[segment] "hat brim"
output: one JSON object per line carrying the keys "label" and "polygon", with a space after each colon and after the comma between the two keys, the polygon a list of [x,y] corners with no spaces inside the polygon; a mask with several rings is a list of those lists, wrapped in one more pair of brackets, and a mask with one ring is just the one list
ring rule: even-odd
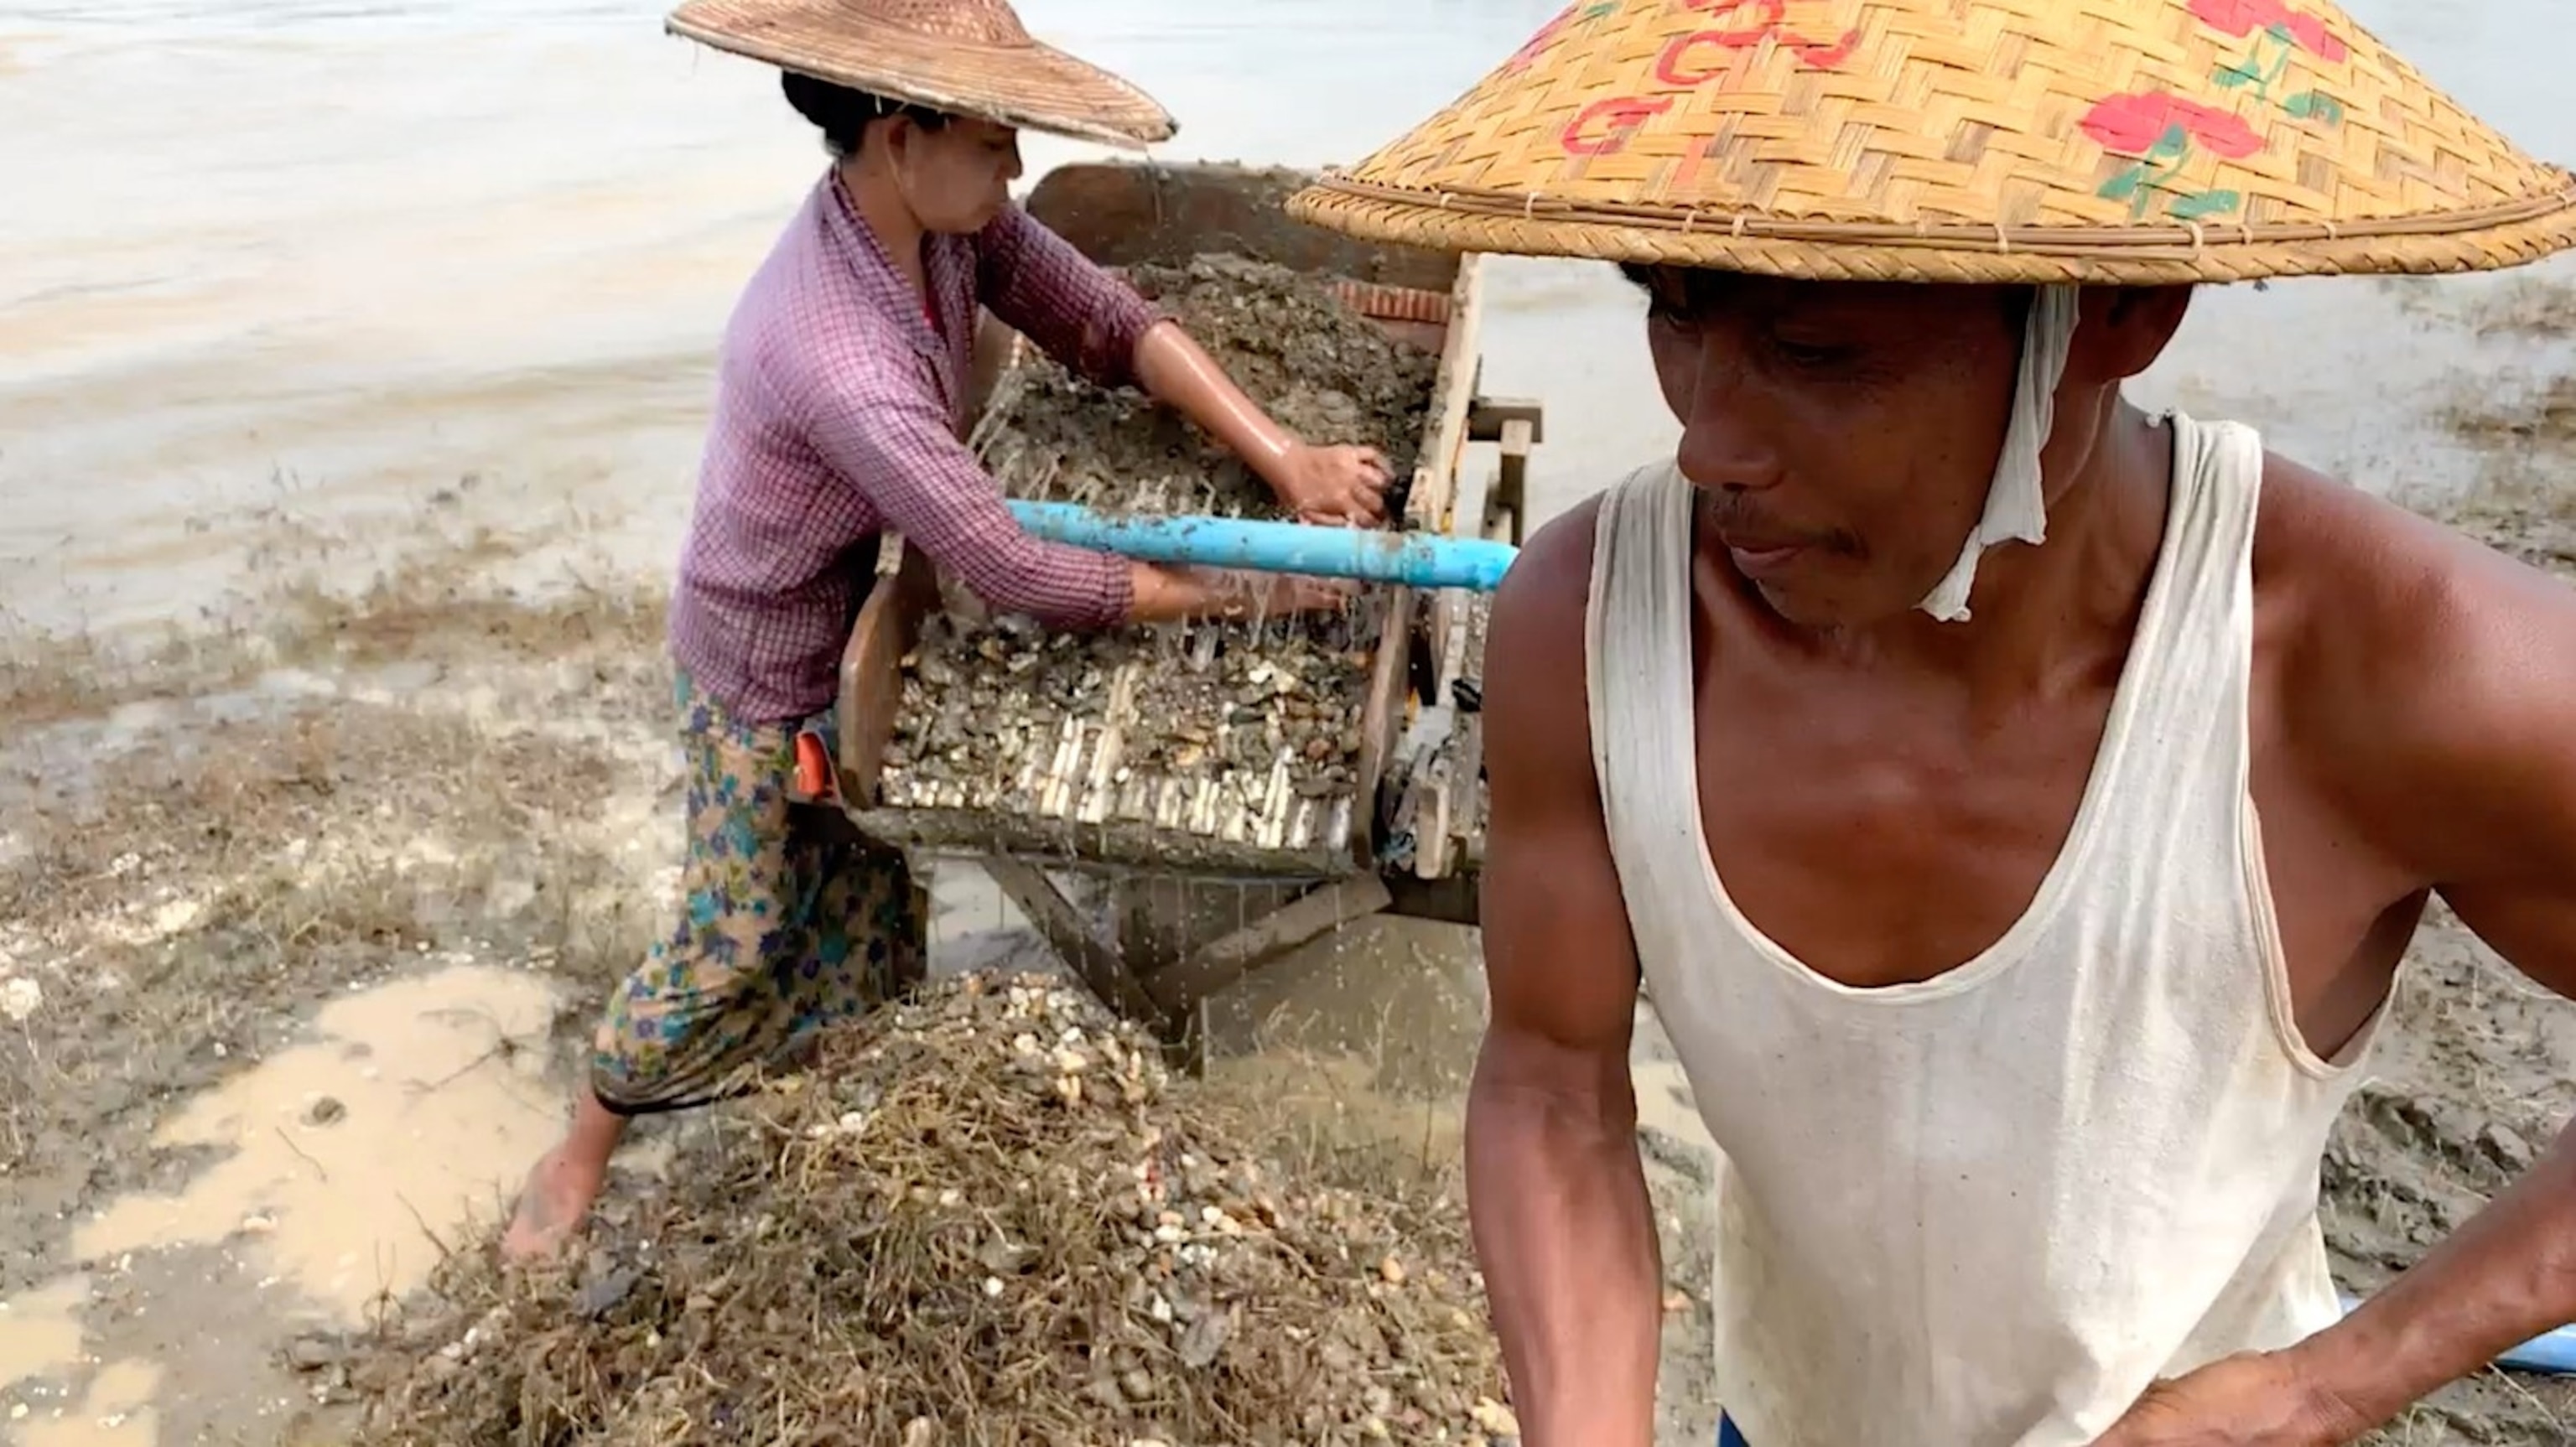
{"label": "hat brim", "polygon": [[810,0],[690,0],[666,17],[665,31],[711,47],[831,82],[938,110],[1073,139],[1134,148],[1169,139],[1178,129],[1171,115],[1139,87],[1042,42],[1006,47],[972,44],[851,17],[846,11]]}
{"label": "hat brim", "polygon": [[2576,245],[2576,175],[2550,167],[2560,185],[2546,194],[2487,209],[2345,227],[2316,225],[2020,229],[1849,224],[1773,216],[1681,215],[1642,208],[1634,216],[1523,197],[1429,192],[1329,175],[1287,200],[1291,218],[1364,240],[1437,250],[1710,268],[1804,280],[1990,284],[2164,285],[2349,274],[2433,274],[2494,270],[2524,265]]}
{"label": "hat brim", "polygon": [[2329,0],[1702,0],[1687,5],[1572,0],[1518,51],[1432,116],[1291,202],[1298,219],[1371,239],[1445,250],[1605,258],[1846,281],[2153,284],[2339,274],[2446,273],[2523,265],[2576,243],[2576,176],[2529,155],[2456,102]]}

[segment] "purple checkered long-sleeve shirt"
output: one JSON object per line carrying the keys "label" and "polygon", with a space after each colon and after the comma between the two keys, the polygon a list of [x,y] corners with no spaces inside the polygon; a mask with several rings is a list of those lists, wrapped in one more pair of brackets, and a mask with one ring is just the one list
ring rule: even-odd
{"label": "purple checkered long-sleeve shirt", "polygon": [[865,569],[881,530],[894,528],[993,607],[1068,628],[1103,627],[1124,618],[1133,600],[1128,563],[1111,556],[1030,538],[1009,513],[1001,489],[959,439],[979,303],[1066,365],[1108,386],[1128,384],[1137,343],[1159,315],[1138,296],[1013,204],[975,236],[931,236],[923,249],[930,305],[924,305],[828,174],[789,225],[738,303],[723,341],[716,405],[669,618],[672,654],[709,695],[746,723],[778,723],[816,715],[833,702],[839,656],[869,581]]}

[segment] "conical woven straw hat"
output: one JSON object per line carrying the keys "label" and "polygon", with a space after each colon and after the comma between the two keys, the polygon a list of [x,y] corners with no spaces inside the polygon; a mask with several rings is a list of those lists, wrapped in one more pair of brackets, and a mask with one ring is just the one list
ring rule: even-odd
{"label": "conical woven straw hat", "polygon": [[2525,156],[2323,0],[1578,0],[1474,88],[1402,138],[1291,199],[1292,216],[1357,236],[1447,249],[1705,266],[1813,279],[2133,283],[2483,269],[2529,262],[2576,239],[2576,179]]}
{"label": "conical woven straw hat", "polygon": [[1031,38],[1007,0],[687,0],[666,19],[667,31],[792,71],[947,112],[1058,135],[1133,147],[1170,138],[1177,126],[1163,108],[1136,85]]}

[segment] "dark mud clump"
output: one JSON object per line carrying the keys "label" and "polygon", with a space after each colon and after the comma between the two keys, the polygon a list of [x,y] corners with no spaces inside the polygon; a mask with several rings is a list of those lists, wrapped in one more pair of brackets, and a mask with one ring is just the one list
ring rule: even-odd
{"label": "dark mud clump", "polygon": [[[1016,620],[935,619],[911,659],[883,790],[886,804],[1065,817],[1281,843],[1314,832],[1316,807],[1347,816],[1361,780],[1363,694],[1384,604],[1366,596],[1345,615],[1125,628],[1073,639]],[[1438,359],[1386,332],[1314,278],[1240,257],[1205,256],[1178,267],[1138,267],[1129,279],[1213,355],[1247,393],[1306,441],[1377,447],[1398,479],[1410,475],[1427,416]],[[1283,517],[1267,482],[1186,419],[1135,391],[1103,389],[1034,354],[1004,373],[976,435],[981,456],[1012,495],[1133,513]]]}
{"label": "dark mud clump", "polygon": [[369,1441],[382,1444],[660,1444],[788,1441],[923,1444],[1480,1442],[1512,1431],[1470,1252],[1455,1207],[1302,1180],[1229,1144],[1244,1135],[1225,1107],[1164,1073],[1153,1043],[1053,981],[966,976],[827,1036],[813,1075],[782,1079],[683,1146],[662,1193],[604,1211],[583,1263],[502,1275],[481,1257],[450,1262],[432,1303],[398,1322],[353,1377],[371,1397]]}
{"label": "dark mud clump", "polygon": [[[1208,256],[1179,267],[1138,267],[1126,278],[1215,358],[1246,394],[1304,441],[1375,446],[1400,480],[1413,471],[1430,404],[1438,358],[1397,338],[1343,302],[1318,280],[1278,266],[1230,256]],[[1240,460],[1181,415],[1133,389],[1102,389],[1035,351],[1000,378],[976,434],[984,463],[1013,497],[1077,503],[1119,513],[1199,513],[1268,518],[1284,515],[1274,492]]]}
{"label": "dark mud clump", "polygon": [[2535,392],[2499,397],[2489,390],[2451,406],[2446,415],[2453,433],[2475,444],[2538,443],[2561,446],[2576,441],[2576,377],[2560,377]]}

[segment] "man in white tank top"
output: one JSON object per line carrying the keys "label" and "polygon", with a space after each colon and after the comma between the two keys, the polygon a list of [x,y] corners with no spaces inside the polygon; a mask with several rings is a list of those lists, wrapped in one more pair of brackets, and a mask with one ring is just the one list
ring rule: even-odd
{"label": "man in white tank top", "polygon": [[1645,341],[1683,435],[1677,451],[1540,531],[1494,601],[1483,697],[1492,811],[1483,898],[1492,1015],[1468,1114],[1471,1211],[1520,1419],[1532,1447],[1634,1447],[1652,1436],[1661,1271],[1635,1139],[1628,1035],[1642,978],[1722,1151],[1715,1306],[1728,1433],[1754,1447],[2309,1447],[2351,1442],[2423,1394],[2576,1315],[2576,1145],[2566,1139],[2464,1232],[2349,1317],[2341,1316],[2314,1213],[2325,1133],[2364,1063],[2402,952],[2431,894],[2534,979],[2576,991],[2576,592],[2262,447],[2248,428],[2145,415],[2121,397],[2181,324],[2195,284],[2294,274],[2468,270],[2529,261],[2576,240],[2576,181],[2519,153],[2319,0],[2153,0],[2044,6],[1993,0],[1605,0],[1574,4],[1449,109],[1291,203],[1299,218],[1384,241],[1621,261],[1651,300]]}

